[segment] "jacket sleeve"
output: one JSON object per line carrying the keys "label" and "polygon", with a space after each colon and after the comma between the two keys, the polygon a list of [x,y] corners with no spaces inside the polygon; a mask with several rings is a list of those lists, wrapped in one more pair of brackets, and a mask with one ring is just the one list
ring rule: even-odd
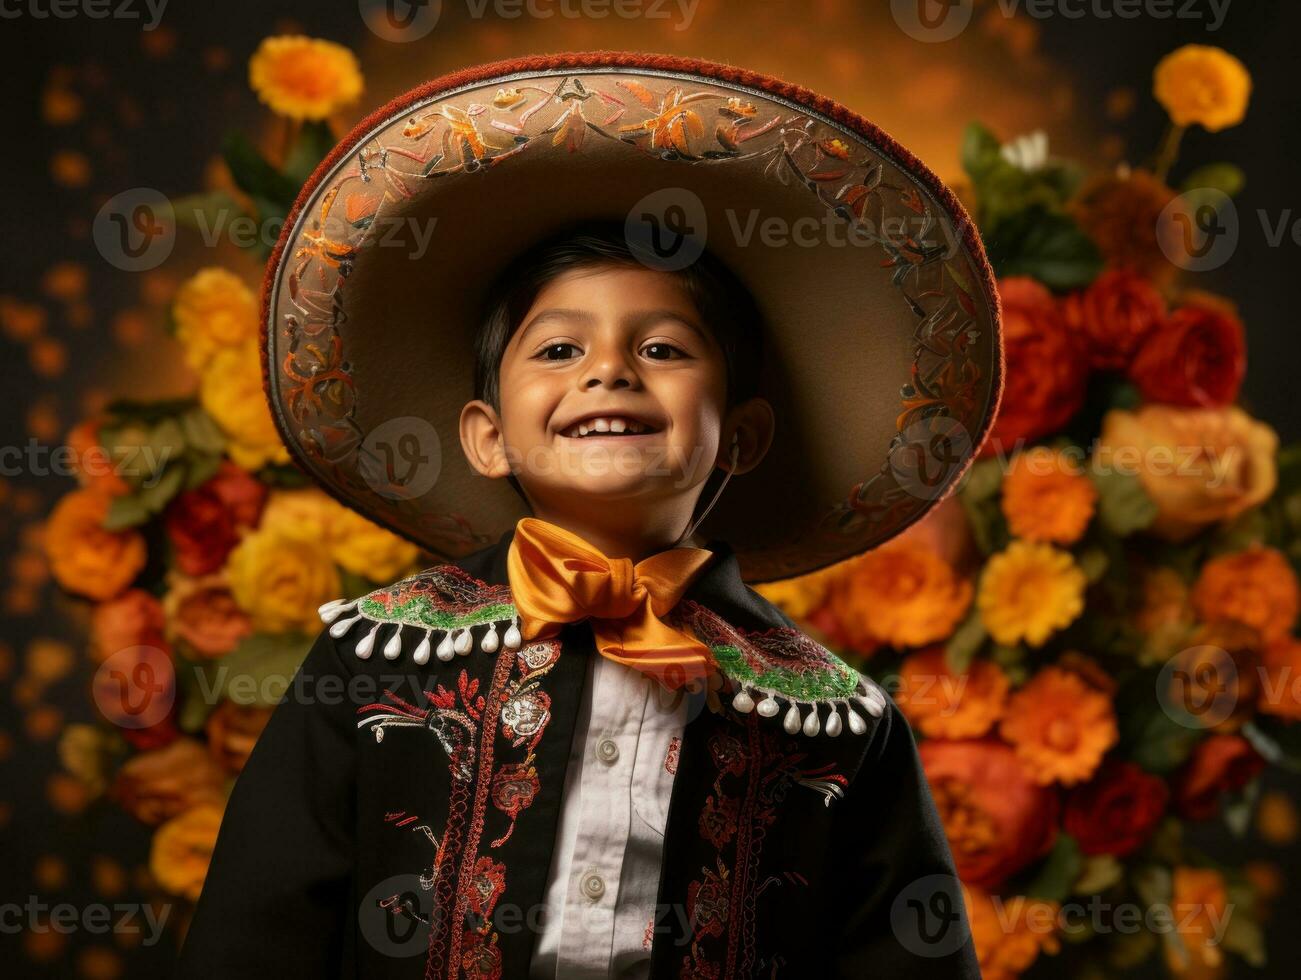
{"label": "jacket sleeve", "polygon": [[355,707],[350,696],[350,675],[328,633],[323,632],[313,645],[253,749],[228,801],[203,890],[182,949],[177,975],[180,980],[338,976],[353,938],[350,887],[353,868],[355,795]]}
{"label": "jacket sleeve", "polygon": [[831,909],[835,916],[833,976],[847,978],[872,976],[980,979],[980,975],[953,860],[906,720],[893,701],[887,698],[887,707],[875,729],[860,770],[848,790],[834,828],[837,869],[831,869],[841,883]]}

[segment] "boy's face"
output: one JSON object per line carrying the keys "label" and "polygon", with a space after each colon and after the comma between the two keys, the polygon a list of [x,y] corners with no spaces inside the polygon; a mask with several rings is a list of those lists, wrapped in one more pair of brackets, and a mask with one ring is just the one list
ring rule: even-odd
{"label": "boy's face", "polygon": [[671,274],[640,268],[605,265],[580,268],[563,274],[544,286],[505,349],[500,368],[499,434],[512,470],[536,508],[567,510],[578,497],[607,503],[626,498],[695,498],[718,460],[726,403],[726,367],[723,353],[705,326],[684,286]]}

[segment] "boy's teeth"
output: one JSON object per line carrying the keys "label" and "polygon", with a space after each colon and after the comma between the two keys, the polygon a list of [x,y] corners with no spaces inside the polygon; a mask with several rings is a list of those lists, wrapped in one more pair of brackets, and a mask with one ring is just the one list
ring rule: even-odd
{"label": "boy's teeth", "polygon": [[609,430],[616,433],[621,433],[625,431],[626,427],[626,422],[622,419],[616,418],[609,422]]}
{"label": "boy's teeth", "polygon": [[592,432],[605,432],[639,434],[649,431],[649,427],[639,422],[621,417],[605,417],[591,419],[571,426],[567,433],[573,436],[584,436]]}

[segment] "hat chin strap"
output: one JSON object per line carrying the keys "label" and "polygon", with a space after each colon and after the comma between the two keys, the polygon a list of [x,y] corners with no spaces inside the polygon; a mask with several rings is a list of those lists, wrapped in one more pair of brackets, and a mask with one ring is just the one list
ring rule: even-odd
{"label": "hat chin strap", "polygon": [[729,466],[724,479],[703,512],[694,520],[671,547],[678,547],[685,540],[691,537],[719,500],[727,484],[734,472],[739,454],[739,439],[738,434],[734,432],[729,454]]}

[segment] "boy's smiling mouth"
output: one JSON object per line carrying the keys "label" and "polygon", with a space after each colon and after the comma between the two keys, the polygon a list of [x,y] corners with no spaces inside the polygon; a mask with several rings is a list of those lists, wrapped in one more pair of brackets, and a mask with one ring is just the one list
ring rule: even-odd
{"label": "boy's smiling mouth", "polygon": [[660,427],[651,421],[624,414],[597,414],[593,413],[582,417],[559,430],[560,435],[567,438],[583,438],[612,437],[625,438],[656,433],[660,431]]}

